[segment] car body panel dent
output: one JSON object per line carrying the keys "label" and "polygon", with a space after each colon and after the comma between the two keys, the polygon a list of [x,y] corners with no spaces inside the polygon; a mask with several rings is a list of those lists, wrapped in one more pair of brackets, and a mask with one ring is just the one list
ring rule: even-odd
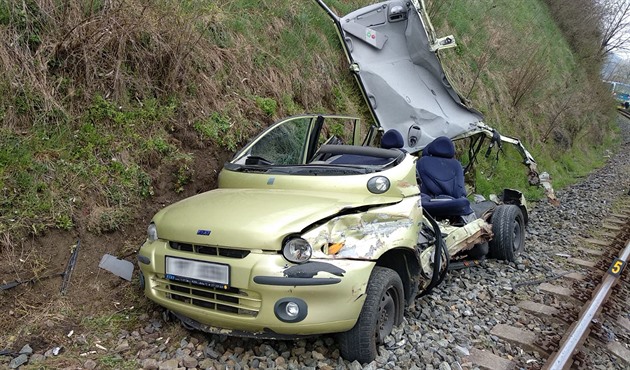
{"label": "car body panel dent", "polygon": [[[409,197],[396,204],[373,208],[363,213],[339,216],[322,225],[310,230],[302,235],[314,248],[313,256],[319,258],[330,258],[337,259],[341,258],[375,260],[393,246],[413,248],[417,244],[419,225],[416,220],[420,220],[422,211],[418,201],[418,197]],[[343,242],[342,248],[332,255],[327,246]]]}

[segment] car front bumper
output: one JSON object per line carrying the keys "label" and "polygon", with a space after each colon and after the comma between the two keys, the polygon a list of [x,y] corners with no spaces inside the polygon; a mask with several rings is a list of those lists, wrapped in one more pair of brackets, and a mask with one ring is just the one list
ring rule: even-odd
{"label": "car front bumper", "polygon": [[[142,246],[138,255],[138,263],[144,278],[144,290],[147,297],[175,314],[191,327],[209,332],[246,336],[277,337],[301,336],[348,331],[356,322],[364,302],[367,283],[375,263],[370,261],[319,259],[300,265],[289,264],[280,254],[264,251],[249,251],[243,257],[225,256],[219,251],[215,256],[173,249],[167,241],[159,240],[152,242],[147,242]],[[229,266],[229,285],[203,286],[197,282],[176,281],[166,276],[166,256]],[[288,302],[294,302],[300,312],[293,317],[286,315]]]}

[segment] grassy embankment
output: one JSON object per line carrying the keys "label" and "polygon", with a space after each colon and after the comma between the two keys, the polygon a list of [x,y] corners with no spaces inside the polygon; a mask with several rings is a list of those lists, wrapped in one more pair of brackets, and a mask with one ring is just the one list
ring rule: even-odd
{"label": "grassy embankment", "polygon": [[[484,1],[467,2],[459,1],[433,2],[429,8],[434,16],[433,22],[441,35],[455,34],[458,44],[457,49],[442,54],[453,81],[462,95],[470,99],[475,107],[485,114],[487,123],[496,128],[503,134],[516,137],[523,141],[538,163],[538,168],[551,174],[556,188],[564,187],[604,163],[607,149],[615,148],[614,110],[608,92],[602,85],[598,75],[588,75],[583,61],[572,50],[553,21],[548,9],[542,2],[509,0],[500,2]],[[518,165],[520,158],[516,152],[505,147],[506,156],[498,161],[482,161],[477,174],[478,191],[482,194],[500,190],[504,186],[515,186],[520,189],[528,189],[526,179],[521,175]],[[534,199],[543,193],[529,189],[526,196]]]}
{"label": "grassy embankment", "polygon": [[[362,109],[352,82],[345,72],[336,36],[325,14],[313,3],[232,1],[223,3],[195,1],[178,2],[162,1],[146,5],[140,2],[115,2],[109,9],[100,1],[65,2],[3,1],[0,5],[0,33],[5,41],[0,47],[0,61],[5,72],[0,77],[0,132],[0,232],[8,238],[26,231],[36,235],[48,228],[72,229],[79,226],[96,233],[117,230],[132,220],[144,202],[151,202],[157,191],[186,194],[186,186],[198,179],[195,169],[209,162],[204,153],[232,152],[254,134],[278,117],[307,111],[356,113]],[[158,182],[168,184],[156,190]]]}
{"label": "grassy embankment", "polygon": [[[0,231],[9,239],[17,229],[37,234],[48,227],[71,229],[80,225],[95,233],[117,230],[130,222],[144,203],[156,196],[156,182],[169,182],[160,191],[186,194],[187,185],[197,180],[195,170],[204,160],[204,150],[231,152],[275,118],[304,111],[366,114],[348,74],[336,36],[324,13],[312,2],[275,1],[255,4],[249,1],[215,2],[189,1],[181,3],[165,1],[146,5],[132,2],[107,8],[100,1],[49,3],[5,1],[0,6],[0,31],[6,41],[0,49],[4,73],[0,79],[1,100],[0,171]],[[599,90],[582,70],[542,4],[515,0],[498,3],[452,1],[433,4],[434,22],[440,35],[454,33],[460,42],[458,48],[442,54],[461,93],[486,115],[487,122],[505,134],[520,137],[538,160],[540,169],[551,173],[558,188],[602,163],[602,148],[610,146],[610,116],[603,108]],[[479,192],[486,193],[508,186],[527,188],[517,157],[506,148],[507,159],[479,164]],[[330,1],[342,14],[353,6]],[[542,193],[528,189],[530,199]]]}

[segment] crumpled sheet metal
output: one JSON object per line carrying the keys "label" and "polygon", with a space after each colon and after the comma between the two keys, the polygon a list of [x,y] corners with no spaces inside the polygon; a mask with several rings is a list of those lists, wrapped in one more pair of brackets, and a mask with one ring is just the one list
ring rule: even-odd
{"label": "crumpled sheet metal", "polygon": [[[377,258],[387,250],[397,247],[414,247],[417,242],[419,226],[422,216],[422,211],[417,197],[404,198],[399,204],[375,208],[365,212],[336,217],[325,224],[311,230],[302,235],[313,247],[313,258],[348,258],[372,260]],[[328,254],[328,246],[336,243],[344,243],[342,248],[335,254]]]}

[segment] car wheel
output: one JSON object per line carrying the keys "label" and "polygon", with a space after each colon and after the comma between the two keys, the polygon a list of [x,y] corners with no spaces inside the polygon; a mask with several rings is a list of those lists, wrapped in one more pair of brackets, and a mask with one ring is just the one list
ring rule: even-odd
{"label": "car wheel", "polygon": [[493,238],[489,243],[491,257],[502,260],[513,262],[524,248],[524,237],[525,233],[524,218],[522,213],[519,207],[514,205],[500,205],[495,209],[491,219],[493,235],[494,234]]}
{"label": "car wheel", "polygon": [[352,329],[339,335],[339,339],[342,357],[350,362],[356,360],[362,363],[372,362],[377,355],[377,346],[384,342],[385,338],[392,332],[393,327],[400,324],[402,320],[404,305],[404,296],[402,283],[398,274],[393,269],[377,266],[372,271],[366,292],[367,296],[357,322]]}

